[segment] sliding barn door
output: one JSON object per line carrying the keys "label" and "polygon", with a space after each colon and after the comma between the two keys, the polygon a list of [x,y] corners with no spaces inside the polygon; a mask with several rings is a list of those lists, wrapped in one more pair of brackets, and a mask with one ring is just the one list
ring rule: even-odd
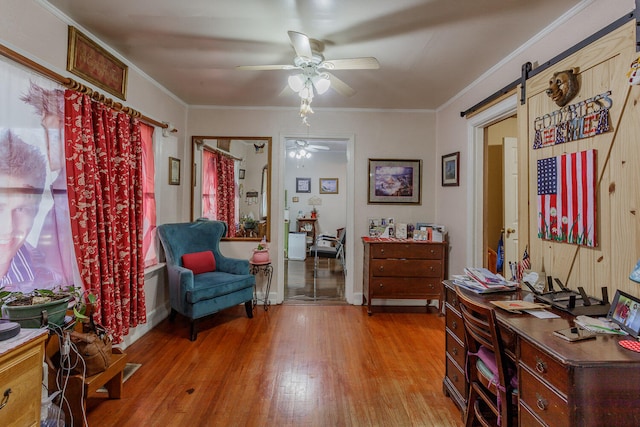
{"label": "sliding barn door", "polygon": [[[572,288],[583,285],[589,294],[600,296],[600,287],[607,286],[610,292],[620,288],[638,296],[637,285],[628,278],[640,255],[640,86],[629,86],[627,74],[631,63],[639,56],[635,49],[635,22],[630,22],[527,81],[526,86],[526,104],[519,106],[519,138],[522,142],[519,146],[520,191],[519,210],[521,232],[519,248],[520,256],[528,243],[533,270],[544,270]],[[594,212],[594,246],[565,242],[560,236],[549,240],[541,237],[539,198],[539,172],[555,158],[559,161],[558,171],[571,162],[570,155],[595,150],[594,174],[595,188]],[[562,109],[545,93],[554,72],[578,68],[579,93]],[[588,216],[591,209],[585,200],[573,201],[579,206],[572,213],[543,224],[548,227],[564,225],[569,232]],[[574,176],[551,192],[563,193],[565,209],[572,202],[566,197],[584,182],[584,169],[574,172]],[[569,126],[574,140],[533,149],[536,137],[550,138],[567,130],[561,126]],[[589,113],[608,106],[608,130],[590,137],[588,133],[601,131],[607,123],[589,123]],[[580,120],[566,125],[555,119],[559,113],[570,107],[577,109],[573,117]],[[562,127],[558,130],[552,127],[556,123]],[[543,135],[535,132],[543,127]],[[584,234],[574,233],[581,239]],[[547,191],[542,183],[542,192]]]}

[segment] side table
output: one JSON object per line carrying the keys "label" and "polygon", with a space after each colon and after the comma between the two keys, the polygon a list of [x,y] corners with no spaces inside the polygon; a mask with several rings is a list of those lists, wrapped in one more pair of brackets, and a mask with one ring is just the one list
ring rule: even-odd
{"label": "side table", "polygon": [[[269,296],[273,272],[273,267],[271,262],[263,263],[255,263],[250,262],[250,273],[257,277],[260,273],[266,280],[266,286],[263,286],[264,293],[263,295],[264,299],[260,299],[264,304],[264,310],[267,311],[269,307],[270,303]],[[257,306],[259,300],[257,294],[257,287],[258,285],[256,280],[256,284],[254,288],[254,292],[253,307]]]}

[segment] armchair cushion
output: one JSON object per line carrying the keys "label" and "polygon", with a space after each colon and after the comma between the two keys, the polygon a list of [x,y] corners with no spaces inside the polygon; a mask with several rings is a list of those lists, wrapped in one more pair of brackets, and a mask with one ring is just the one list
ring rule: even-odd
{"label": "armchair cushion", "polygon": [[202,252],[186,253],[182,257],[183,266],[188,269],[192,270],[194,275],[203,273],[212,272],[216,270],[216,265],[214,255],[212,251],[200,251]]}

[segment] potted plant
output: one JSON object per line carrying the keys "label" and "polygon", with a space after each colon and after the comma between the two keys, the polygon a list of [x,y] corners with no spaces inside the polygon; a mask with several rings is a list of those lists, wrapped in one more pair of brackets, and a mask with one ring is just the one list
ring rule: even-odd
{"label": "potted plant", "polygon": [[67,288],[43,289],[36,289],[26,293],[18,291],[12,291],[0,290],[0,302],[2,306],[2,316],[18,323],[25,328],[39,328],[47,324],[64,325],[64,320],[69,306],[73,301],[73,311],[76,319],[86,319],[86,314],[87,303],[95,303],[95,297],[89,293],[85,298],[81,289],[72,286]]}
{"label": "potted plant", "polygon": [[258,244],[257,248],[253,249],[253,254],[251,260],[252,264],[265,264],[270,262],[270,257],[267,244],[266,239],[262,238],[264,239]]}
{"label": "potted plant", "polygon": [[256,228],[257,222],[257,221],[252,218],[249,217],[244,220],[243,225],[246,230],[252,230]]}

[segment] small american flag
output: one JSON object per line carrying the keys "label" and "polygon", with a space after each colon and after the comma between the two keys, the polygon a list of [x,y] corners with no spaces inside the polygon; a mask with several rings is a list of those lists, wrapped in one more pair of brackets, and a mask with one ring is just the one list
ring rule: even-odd
{"label": "small american flag", "polygon": [[560,156],[542,159],[537,161],[538,238],[578,244],[592,247],[596,246],[595,221],[596,214],[595,175],[596,150],[592,149],[580,152],[560,155]]}
{"label": "small american flag", "polygon": [[531,264],[530,257],[528,251],[528,246],[525,248],[522,260],[518,263],[517,276],[517,281],[521,281],[525,270],[530,270],[531,268]]}

